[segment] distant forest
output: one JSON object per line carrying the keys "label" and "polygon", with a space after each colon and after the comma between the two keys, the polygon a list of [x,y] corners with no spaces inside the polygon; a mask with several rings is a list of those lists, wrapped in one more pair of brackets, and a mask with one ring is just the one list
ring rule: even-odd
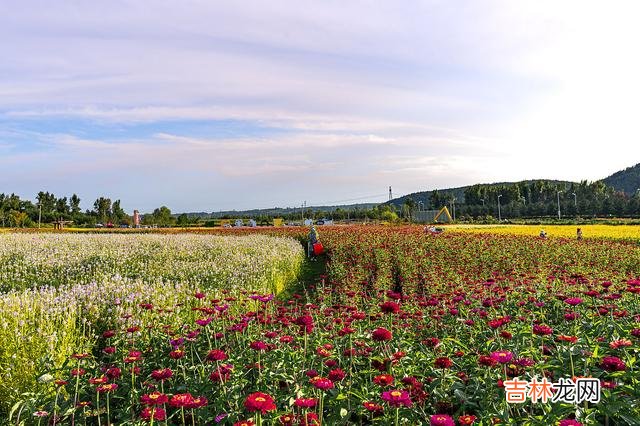
{"label": "distant forest", "polygon": [[624,217],[640,216],[640,199],[637,192],[631,195],[618,191],[601,181],[589,183],[585,181],[578,183],[538,180],[506,184],[473,185],[464,189],[462,199],[458,199],[444,191],[433,191],[430,195],[429,202],[430,208],[439,208],[446,205],[456,209],[457,218],[460,219],[464,216],[475,218],[486,216],[498,217],[498,203],[500,203],[500,215],[504,218],[529,218],[551,216],[557,216],[559,207],[562,216],[603,217],[609,216]]}

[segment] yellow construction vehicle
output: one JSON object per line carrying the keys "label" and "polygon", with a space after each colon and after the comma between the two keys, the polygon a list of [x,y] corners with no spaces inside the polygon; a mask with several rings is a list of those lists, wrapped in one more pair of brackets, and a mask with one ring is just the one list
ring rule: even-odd
{"label": "yellow construction vehicle", "polygon": [[453,222],[452,217],[449,212],[446,206],[444,206],[436,215],[433,220],[435,222],[433,223],[438,223],[438,220],[442,214],[446,214],[445,215],[448,219],[449,222]]}

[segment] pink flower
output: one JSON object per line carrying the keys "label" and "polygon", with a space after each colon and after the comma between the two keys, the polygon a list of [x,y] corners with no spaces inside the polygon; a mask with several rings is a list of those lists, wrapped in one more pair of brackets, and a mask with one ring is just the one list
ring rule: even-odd
{"label": "pink flower", "polygon": [[491,359],[502,364],[505,364],[511,361],[513,357],[513,353],[509,351],[496,351],[491,354]]}
{"label": "pink flower", "polygon": [[582,423],[572,419],[564,419],[559,422],[558,426],[583,426],[583,424]]}
{"label": "pink flower", "polygon": [[388,391],[384,391],[380,397],[385,401],[391,406],[397,408],[403,406],[408,407],[412,407],[412,402],[410,396],[408,392],[403,390],[392,390]]}
{"label": "pink flower", "polygon": [[433,426],[455,426],[455,422],[451,416],[443,414],[435,414],[437,415],[432,415],[430,418],[430,425]]}

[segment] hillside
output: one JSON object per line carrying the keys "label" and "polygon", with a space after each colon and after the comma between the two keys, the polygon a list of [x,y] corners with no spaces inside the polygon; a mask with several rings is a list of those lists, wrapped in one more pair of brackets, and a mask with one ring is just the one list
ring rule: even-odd
{"label": "hillside", "polygon": [[602,180],[602,182],[618,191],[623,192],[628,195],[633,195],[640,187],[640,163],[617,172]]}
{"label": "hillside", "polygon": [[438,200],[436,204],[440,206],[449,203],[452,198],[455,198],[457,204],[465,203],[465,193],[469,191],[473,188],[480,188],[489,189],[519,187],[522,188],[535,185],[540,186],[553,187],[560,186],[562,187],[571,185],[571,182],[545,179],[539,180],[529,180],[517,182],[503,182],[487,184],[479,184],[453,188],[434,190],[436,191],[423,191],[405,195],[394,199],[385,204],[392,204],[397,208],[401,207],[410,198],[417,204],[421,202],[424,209],[435,208],[431,205],[432,195],[436,192]]}

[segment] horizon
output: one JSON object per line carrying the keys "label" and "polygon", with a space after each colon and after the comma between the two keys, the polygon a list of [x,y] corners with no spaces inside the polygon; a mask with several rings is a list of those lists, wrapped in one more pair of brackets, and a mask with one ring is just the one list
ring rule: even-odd
{"label": "horizon", "polygon": [[0,19],[0,53],[5,59],[0,68],[0,191],[32,200],[41,189],[61,196],[80,195],[84,211],[100,196],[121,200],[125,211],[150,212],[164,204],[174,212],[208,212],[273,208],[277,206],[324,205],[363,198],[358,203],[386,202],[389,185],[395,197],[423,191],[461,187],[482,182],[511,182],[542,179],[574,181],[601,179],[640,162],[640,134],[633,112],[640,94],[640,60],[633,53],[640,31],[634,21],[640,6],[632,1],[601,7],[573,1],[561,4],[545,1],[529,4],[493,1],[479,5],[458,2],[403,3],[384,1],[372,5],[366,2],[251,2],[229,5],[185,1],[156,4],[128,1],[82,4],[61,0],[54,10],[32,0],[10,5]]}

